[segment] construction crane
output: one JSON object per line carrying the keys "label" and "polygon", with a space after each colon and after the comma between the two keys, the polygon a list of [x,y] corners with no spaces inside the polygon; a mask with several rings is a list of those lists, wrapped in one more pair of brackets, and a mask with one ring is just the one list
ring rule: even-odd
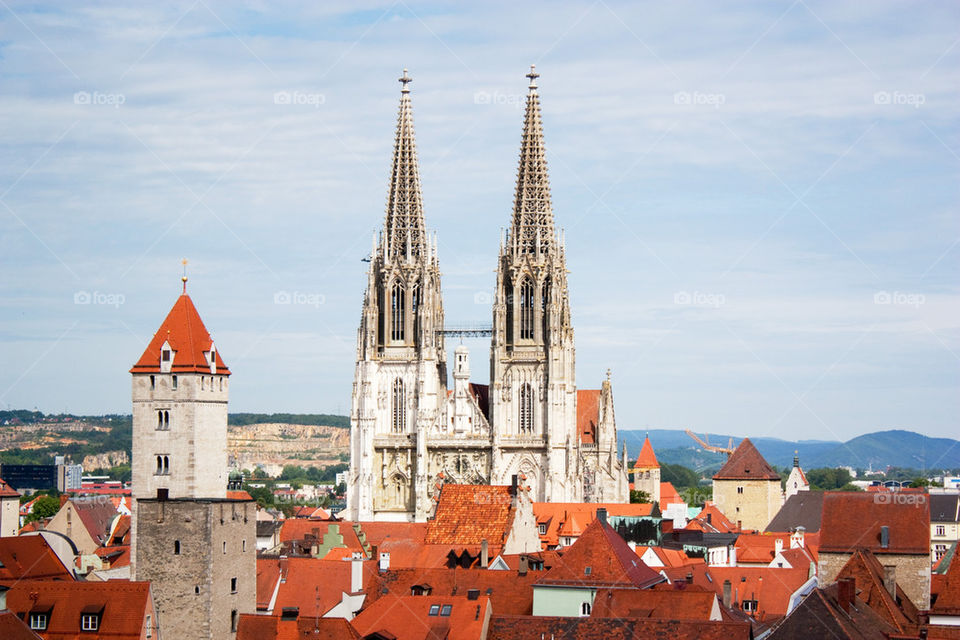
{"label": "construction crane", "polygon": [[[735,450],[733,446],[733,437],[730,438],[727,447],[722,447],[710,445],[707,440],[699,438],[695,433],[688,429],[684,432],[700,445],[704,450],[719,453],[724,453],[729,457]],[[705,434],[705,438],[708,438],[708,434]]]}

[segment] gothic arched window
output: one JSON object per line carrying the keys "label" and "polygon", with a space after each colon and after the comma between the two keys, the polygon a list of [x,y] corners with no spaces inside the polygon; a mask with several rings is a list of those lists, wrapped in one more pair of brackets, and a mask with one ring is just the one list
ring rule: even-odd
{"label": "gothic arched window", "polygon": [[402,283],[396,282],[393,286],[391,294],[391,339],[397,341],[401,341],[405,339],[405,291]]}
{"label": "gothic arched window", "polygon": [[411,314],[413,325],[413,332],[414,340],[416,340],[420,332],[420,309],[422,302],[422,291],[420,282],[418,281],[412,289],[411,296]]}
{"label": "gothic arched window", "polygon": [[533,339],[534,335],[534,288],[533,284],[529,278],[524,278],[520,287],[520,339]]}
{"label": "gothic arched window", "polygon": [[395,433],[404,433],[406,425],[405,391],[403,381],[398,377],[393,384],[392,405],[392,431]]}
{"label": "gothic arched window", "polygon": [[525,383],[521,385],[519,395],[519,430],[521,434],[533,432],[533,391],[530,384]]}
{"label": "gothic arched window", "polygon": [[504,291],[506,310],[506,340],[508,344],[512,344],[514,339],[514,329],[513,325],[514,319],[514,295],[512,283],[508,276],[504,285]]}
{"label": "gothic arched window", "polygon": [[547,309],[548,309],[550,290],[550,280],[548,277],[544,282],[541,289],[541,312],[542,334],[542,341],[546,344],[548,341],[548,336],[549,318]]}

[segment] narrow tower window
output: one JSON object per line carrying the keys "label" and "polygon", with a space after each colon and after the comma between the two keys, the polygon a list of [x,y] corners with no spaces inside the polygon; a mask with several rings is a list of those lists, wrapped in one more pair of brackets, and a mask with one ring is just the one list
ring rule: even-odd
{"label": "narrow tower window", "polygon": [[530,384],[525,383],[521,385],[520,389],[519,406],[519,427],[520,433],[533,433],[533,392]]}
{"label": "narrow tower window", "polygon": [[531,340],[534,336],[534,321],[533,317],[534,303],[534,288],[532,283],[527,277],[521,282],[520,295],[520,338],[523,340]]}
{"label": "narrow tower window", "polygon": [[395,341],[403,341],[405,338],[405,292],[402,283],[398,282],[393,285],[391,296],[391,339]]}
{"label": "narrow tower window", "polygon": [[506,311],[506,341],[508,345],[512,344],[514,339],[514,329],[513,325],[515,316],[514,311],[514,295],[512,283],[507,276],[504,286],[504,291]]}
{"label": "narrow tower window", "polygon": [[417,282],[414,286],[411,293],[411,315],[413,326],[413,337],[416,341],[420,332],[420,309],[422,292],[420,282]]}
{"label": "narrow tower window", "polygon": [[542,342],[547,343],[549,342],[548,338],[549,320],[548,309],[550,290],[550,280],[548,277],[542,285],[541,294],[541,313],[542,335]]}
{"label": "narrow tower window", "polygon": [[405,398],[404,382],[398,377],[394,383],[393,387],[392,410],[392,431],[395,433],[404,433],[406,425]]}

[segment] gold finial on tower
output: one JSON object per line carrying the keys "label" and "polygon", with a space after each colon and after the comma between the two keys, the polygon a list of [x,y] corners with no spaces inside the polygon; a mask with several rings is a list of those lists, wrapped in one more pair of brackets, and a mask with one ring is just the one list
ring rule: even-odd
{"label": "gold finial on tower", "polygon": [[186,294],[186,284],[188,280],[186,273],[188,263],[188,259],[183,258],[181,262],[183,266],[183,274],[181,278],[183,285],[183,294]]}
{"label": "gold finial on tower", "polygon": [[535,64],[531,64],[530,71],[526,76],[530,81],[528,88],[532,91],[537,89],[536,79],[541,76],[535,71]]}
{"label": "gold finial on tower", "polygon": [[409,93],[410,91],[408,84],[412,82],[412,78],[408,75],[408,71],[405,67],[403,70],[403,76],[399,80],[402,84],[402,93]]}

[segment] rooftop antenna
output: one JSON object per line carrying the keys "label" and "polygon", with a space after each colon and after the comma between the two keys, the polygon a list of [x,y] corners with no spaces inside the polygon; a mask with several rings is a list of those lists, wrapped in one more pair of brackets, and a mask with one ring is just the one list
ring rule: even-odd
{"label": "rooftop antenna", "polygon": [[183,294],[186,294],[186,284],[188,280],[187,275],[187,271],[188,259],[184,257],[181,261],[183,267],[183,274],[181,278],[183,286]]}

